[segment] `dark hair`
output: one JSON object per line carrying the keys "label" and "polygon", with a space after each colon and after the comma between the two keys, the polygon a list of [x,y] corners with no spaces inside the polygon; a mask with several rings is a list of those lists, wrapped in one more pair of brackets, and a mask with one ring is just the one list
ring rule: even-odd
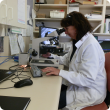
{"label": "dark hair", "polygon": [[75,26],[75,27],[77,31],[77,35],[76,39],[77,41],[81,39],[88,31],[91,32],[92,31],[92,27],[88,20],[87,19],[82,13],[74,11],[74,12],[69,13],[66,17],[61,20],[61,25],[62,27]]}

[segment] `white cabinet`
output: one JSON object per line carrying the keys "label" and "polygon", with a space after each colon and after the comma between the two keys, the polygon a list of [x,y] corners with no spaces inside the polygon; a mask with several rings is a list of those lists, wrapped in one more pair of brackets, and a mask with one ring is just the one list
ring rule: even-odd
{"label": "white cabinet", "polygon": [[7,17],[7,24],[13,26],[17,27],[26,28],[27,24],[27,0],[25,0],[25,24],[19,23],[18,20],[18,0],[7,0],[7,14],[8,12]]}
{"label": "white cabinet", "polygon": [[7,2],[8,1],[4,0],[0,3],[0,24],[7,24]]}
{"label": "white cabinet", "polygon": [[15,18],[15,12],[18,11],[14,9],[13,4],[17,6],[16,2],[15,4],[16,0],[9,0],[11,1],[7,0],[7,25],[15,26],[13,25],[17,26],[13,23],[16,23],[14,22]]}
{"label": "white cabinet", "polygon": [[18,27],[22,28],[26,28],[27,26],[27,0],[25,0],[25,24],[19,23],[18,20],[18,0],[3,0],[1,4],[0,5],[0,24],[5,24],[6,25]]}

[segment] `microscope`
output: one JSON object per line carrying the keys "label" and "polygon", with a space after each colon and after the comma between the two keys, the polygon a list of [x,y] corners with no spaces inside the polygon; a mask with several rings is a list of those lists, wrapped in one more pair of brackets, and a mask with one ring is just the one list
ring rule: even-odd
{"label": "microscope", "polygon": [[47,35],[45,36],[47,37],[39,38],[33,38],[32,41],[32,51],[33,49],[32,54],[32,60],[30,61],[30,65],[42,66],[46,66],[57,67],[59,66],[59,61],[56,59],[51,59],[43,58],[41,55],[40,49],[41,50],[40,48],[44,47],[44,51],[45,51],[45,48],[49,48],[56,48],[56,45],[47,45],[46,47],[45,47],[45,45],[44,46],[41,42],[45,41],[46,40],[51,40],[49,41],[56,39],[56,35],[58,38],[60,34],[66,31],[65,30],[64,28],[62,29],[58,29],[54,31]]}

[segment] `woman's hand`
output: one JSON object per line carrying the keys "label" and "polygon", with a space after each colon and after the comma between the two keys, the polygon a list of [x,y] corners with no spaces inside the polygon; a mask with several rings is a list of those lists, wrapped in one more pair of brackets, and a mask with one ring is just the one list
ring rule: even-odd
{"label": "woman's hand", "polygon": [[42,54],[42,57],[46,58],[52,55],[48,52],[46,54]]}
{"label": "woman's hand", "polygon": [[60,70],[53,67],[49,67],[42,69],[42,72],[47,72],[46,75],[54,75],[58,76],[60,71]]}

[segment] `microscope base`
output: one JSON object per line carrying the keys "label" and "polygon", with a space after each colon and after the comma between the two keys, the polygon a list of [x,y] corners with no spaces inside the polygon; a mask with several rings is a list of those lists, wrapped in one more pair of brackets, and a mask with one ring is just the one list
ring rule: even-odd
{"label": "microscope base", "polygon": [[59,67],[59,61],[56,59],[32,59],[30,63],[30,65],[42,66],[51,67]]}

